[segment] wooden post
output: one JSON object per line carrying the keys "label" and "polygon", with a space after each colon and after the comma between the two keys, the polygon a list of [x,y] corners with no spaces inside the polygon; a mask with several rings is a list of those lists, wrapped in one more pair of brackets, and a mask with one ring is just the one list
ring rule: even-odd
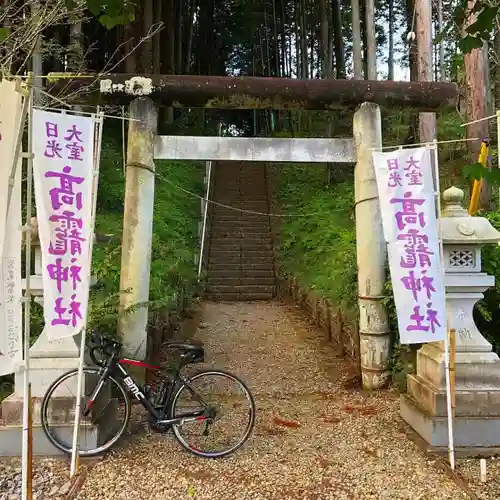
{"label": "wooden post", "polygon": [[372,158],[373,148],[380,148],[382,144],[381,119],[380,108],[374,103],[363,103],[355,114],[353,128],[357,151],[357,162],[355,170],[356,234],[357,249],[359,324],[361,370],[364,389],[376,389],[384,387],[389,382],[390,372],[388,367],[391,343],[386,307],[382,302],[386,277],[385,266],[386,255],[377,185]]}
{"label": "wooden post", "polygon": [[450,329],[449,335],[450,349],[450,392],[451,398],[452,418],[456,417],[455,416],[455,410],[456,406],[455,399],[455,371],[456,349],[455,329]]}
{"label": "wooden post", "polygon": [[[134,305],[146,303],[149,299],[149,291],[155,178],[154,153],[154,142],[157,125],[157,111],[153,102],[148,98],[138,98],[130,104],[130,116],[132,120],[129,125],[125,193],[120,286],[121,291],[120,306],[122,311]],[[139,307],[134,312],[124,315],[120,318],[118,326],[123,338],[124,348],[129,355],[144,357],[146,350],[148,307]]]}
{"label": "wooden post", "polygon": [[[415,0],[416,26],[416,36],[418,56],[418,80],[424,82],[429,82],[433,81],[433,53],[432,30],[432,9],[431,0]],[[426,112],[419,115],[419,126],[420,142],[432,142],[436,137],[436,114]]]}

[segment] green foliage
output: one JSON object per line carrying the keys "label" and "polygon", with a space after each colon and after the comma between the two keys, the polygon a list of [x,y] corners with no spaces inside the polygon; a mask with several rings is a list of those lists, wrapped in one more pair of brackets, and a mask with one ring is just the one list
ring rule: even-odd
{"label": "green foliage", "polygon": [[492,32],[498,12],[499,6],[483,0],[476,0],[471,12],[468,8],[468,0],[460,0],[459,4],[455,12],[454,18],[452,22],[459,26],[464,26],[469,16],[476,15],[475,20],[466,28],[465,33],[459,40],[459,48],[464,53],[468,53],[475,49],[483,46],[484,41],[488,41]]}
{"label": "green foliage", "polygon": [[[124,25],[135,20],[135,2],[128,0],[86,0],[89,11],[98,19],[100,23],[108,29],[111,29],[119,25]],[[74,0],[69,0],[69,4],[74,4]]]}
{"label": "green foliage", "polygon": [[480,163],[475,163],[464,166],[463,170],[463,174],[464,178],[468,179],[472,179],[479,180],[483,178],[489,183],[493,185],[500,185],[500,169],[492,169],[486,168]]}
{"label": "green foliage", "polygon": [[[201,194],[203,175],[199,165],[188,162],[171,162],[161,161],[155,163],[158,176],[155,188],[155,196],[150,283],[150,300],[147,305],[151,313],[167,308],[171,309],[177,306],[180,292],[188,299],[193,294],[197,279],[195,263],[195,257],[198,248],[197,235],[197,223],[199,216],[199,200],[176,189],[173,185],[162,181],[163,176],[175,185]],[[105,245],[94,245],[93,272],[97,280],[97,285],[92,289],[89,310],[89,322],[91,327],[97,328],[109,335],[115,334],[118,312],[120,287],[121,239],[123,216],[124,185],[123,164],[120,143],[107,139],[103,142],[96,226],[96,233],[112,235],[109,243]]]}
{"label": "green foliage", "polygon": [[328,186],[326,182],[327,175],[324,166],[315,165],[293,164],[279,166],[280,197],[283,213],[298,214],[304,216],[284,218],[281,226],[280,263],[285,273],[295,276],[301,283],[319,291],[323,295],[346,309],[352,309],[356,304],[356,258],[355,235],[353,216],[353,181]]}
{"label": "green foliage", "polygon": [[9,28],[4,27],[0,27],[0,42],[2,42],[8,37],[10,32]]}

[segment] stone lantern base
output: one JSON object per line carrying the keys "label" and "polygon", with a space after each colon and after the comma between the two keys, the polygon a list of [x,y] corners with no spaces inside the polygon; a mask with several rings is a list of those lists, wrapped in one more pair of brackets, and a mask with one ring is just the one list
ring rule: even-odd
{"label": "stone lantern base", "polygon": [[[466,361],[463,356],[457,355],[454,432],[454,444],[458,454],[462,456],[493,455],[500,453],[500,384],[494,387],[495,379],[500,383],[500,359],[493,353],[476,353],[478,359],[483,354],[487,354],[488,361],[477,359],[475,364],[472,360]],[[420,436],[426,442],[429,451],[446,454],[448,449],[448,431],[447,408],[444,363],[444,353],[439,346],[429,344],[421,349],[418,354],[418,362],[421,367],[426,367],[414,375],[409,375],[407,379],[408,393],[401,396],[400,411],[402,417]],[[483,383],[468,383],[473,372],[482,378]]]}
{"label": "stone lantern base", "polygon": [[[464,195],[462,190],[452,187],[443,192],[444,207],[440,221],[440,228],[443,245],[447,315],[449,328],[454,328],[456,340],[454,444],[458,453],[465,456],[494,455],[500,453],[500,359],[492,350],[492,346],[481,334],[474,323],[473,314],[474,304],[483,297],[483,292],[494,285],[494,278],[481,271],[481,248],[483,244],[496,243],[500,240],[500,233],[494,229],[487,219],[480,217],[471,217],[463,207]],[[445,359],[443,342],[425,344],[417,353],[417,370],[415,375],[409,375],[407,379],[408,394],[402,396],[400,410],[402,418],[423,438],[430,450],[447,452],[448,444]]]}

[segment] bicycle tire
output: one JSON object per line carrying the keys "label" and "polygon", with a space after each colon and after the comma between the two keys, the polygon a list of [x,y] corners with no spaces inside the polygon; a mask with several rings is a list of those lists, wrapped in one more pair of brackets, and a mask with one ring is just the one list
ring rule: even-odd
{"label": "bicycle tire", "polygon": [[[50,432],[50,426],[48,416],[50,398],[60,384],[73,375],[78,374],[78,368],[64,373],[51,384],[46,392],[42,401],[41,410],[41,422],[43,430],[48,440],[59,450],[67,454],[72,454],[72,446],[59,440],[54,434]],[[125,417],[122,425],[115,436],[102,445],[94,449],[84,451],[79,449],[79,455],[83,457],[91,457],[103,454],[116,444],[123,435],[129,423],[131,415],[131,402],[126,390],[120,382],[114,376],[108,376],[107,380],[114,384],[120,391],[123,397],[125,412]],[[84,367],[83,374],[96,375],[100,376],[103,373],[101,369],[89,367]]]}
{"label": "bicycle tire", "polygon": [[[187,380],[188,384],[203,376],[209,376],[213,375],[231,379],[239,384],[243,389],[247,397],[250,404],[250,414],[246,429],[243,436],[237,444],[224,451],[216,452],[205,452],[196,447],[189,445],[180,433],[179,428],[182,428],[182,424],[173,425],[172,430],[175,437],[182,447],[194,455],[206,458],[218,458],[226,456],[235,452],[245,444],[249,438],[253,430],[255,423],[255,418],[256,410],[254,398],[247,385],[237,376],[227,371],[211,369],[213,370],[203,370],[196,373]],[[182,384],[177,391],[172,399],[170,407],[170,418],[175,418],[175,411],[177,403],[183,391],[188,390],[187,384]]]}

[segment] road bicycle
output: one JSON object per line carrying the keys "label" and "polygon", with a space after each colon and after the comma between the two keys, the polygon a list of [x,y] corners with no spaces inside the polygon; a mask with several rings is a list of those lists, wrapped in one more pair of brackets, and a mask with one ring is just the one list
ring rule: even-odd
{"label": "road bicycle", "polygon": [[[83,370],[81,406],[81,417],[78,448],[80,456],[85,457],[100,455],[112,448],[128,429],[132,411],[130,394],[143,406],[149,416],[149,424],[153,431],[164,432],[171,430],[179,443],[192,454],[207,458],[215,458],[229,455],[239,449],[249,438],[255,423],[255,404],[251,392],[243,381],[231,373],[216,369],[202,370],[186,376],[184,369],[189,365],[204,362],[205,352],[203,345],[194,343],[171,343],[166,346],[177,353],[179,359],[170,367],[127,358],[119,356],[123,345],[94,331],[90,336],[89,355],[95,367],[85,366]],[[46,436],[53,445],[64,453],[70,454],[72,447],[72,425],[67,425],[74,421],[76,404],[70,398],[76,393],[78,369],[63,374],[53,382],[46,392],[41,405],[41,423]],[[124,366],[137,366],[153,372],[157,379],[141,387]],[[235,394],[225,389],[224,383],[232,384],[239,392]],[[201,431],[200,441],[190,437],[189,431]],[[214,404],[211,399],[216,393],[219,399]],[[222,444],[216,445],[215,438],[222,438]],[[236,435],[233,441],[230,435],[233,430]],[[221,429],[221,422],[226,422],[226,426]]]}

